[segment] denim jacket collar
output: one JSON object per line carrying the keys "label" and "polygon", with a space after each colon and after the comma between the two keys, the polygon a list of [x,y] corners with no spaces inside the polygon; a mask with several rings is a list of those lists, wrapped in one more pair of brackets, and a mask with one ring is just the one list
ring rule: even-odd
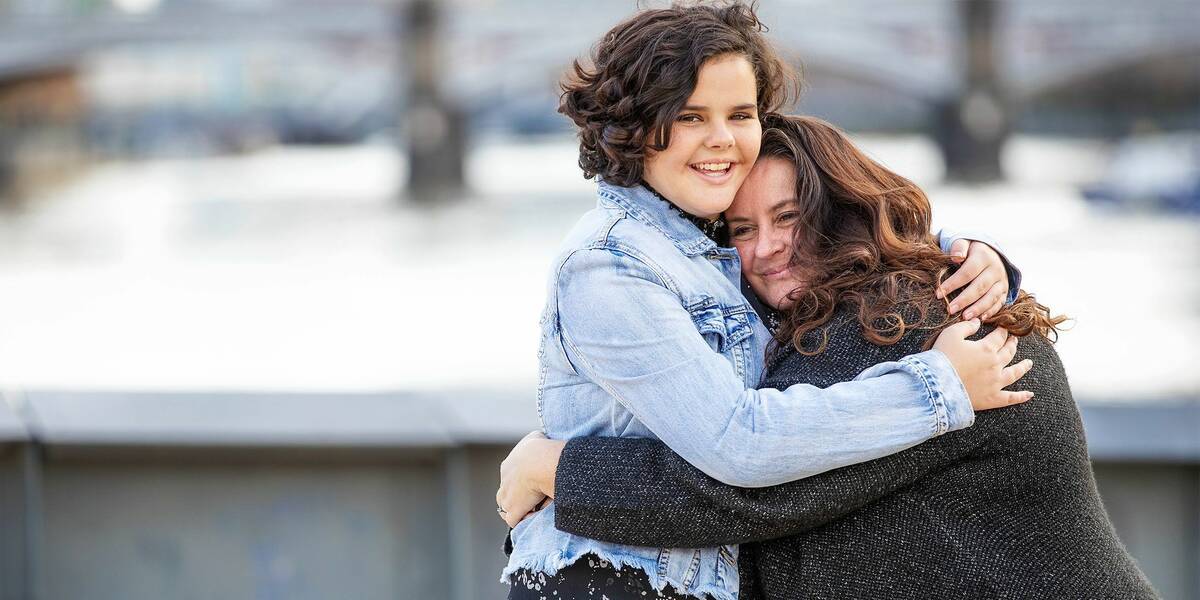
{"label": "denim jacket collar", "polygon": [[602,202],[608,201],[626,212],[630,217],[651,227],[663,234],[686,256],[694,256],[717,249],[717,244],[710,239],[692,223],[681,215],[666,201],[643,186],[623,187],[599,181],[599,196]]}

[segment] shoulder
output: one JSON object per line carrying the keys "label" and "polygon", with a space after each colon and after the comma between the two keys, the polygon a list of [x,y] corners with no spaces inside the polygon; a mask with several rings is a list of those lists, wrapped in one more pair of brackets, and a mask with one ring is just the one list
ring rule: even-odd
{"label": "shoulder", "polygon": [[628,215],[622,209],[602,205],[583,216],[563,241],[553,267],[552,276],[560,285],[585,277],[632,277],[650,280],[673,290],[677,287],[669,273],[678,269],[673,263],[684,259],[679,251],[669,240],[652,228]]}
{"label": "shoulder", "polygon": [[[843,304],[837,308],[829,322],[808,334],[803,345],[805,349],[814,349],[824,342],[824,350],[815,354],[803,354],[791,342],[780,346],[767,366],[767,382],[770,387],[788,386],[803,383],[824,387],[853,379],[864,370],[877,364],[899,360],[903,357],[923,351],[923,345],[932,332],[925,325],[940,319],[940,315],[930,314],[919,327],[910,328],[898,342],[885,345],[877,344],[868,339],[854,307]],[[910,321],[917,312],[906,308],[902,311]]]}
{"label": "shoulder", "polygon": [[1007,389],[1034,391],[1035,397],[1029,404],[1037,404],[1039,409],[1073,412],[1077,410],[1063,364],[1053,342],[1038,334],[1032,333],[1019,339],[1017,353],[1013,362],[1028,359],[1033,360],[1033,366],[1027,374]]}

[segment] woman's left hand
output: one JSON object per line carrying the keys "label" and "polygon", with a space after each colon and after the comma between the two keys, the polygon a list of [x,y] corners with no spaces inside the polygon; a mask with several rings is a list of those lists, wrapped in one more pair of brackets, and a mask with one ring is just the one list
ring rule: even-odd
{"label": "woman's left hand", "polygon": [[553,495],[556,469],[565,441],[551,440],[539,431],[534,431],[522,438],[500,465],[500,486],[495,496],[499,515],[510,527],[514,527],[525,518],[541,508],[549,497]]}
{"label": "woman's left hand", "polygon": [[937,298],[943,298],[955,290],[965,287],[949,306],[949,311],[952,315],[965,308],[962,317],[965,321],[974,318],[986,319],[992,316],[1003,307],[1009,291],[1009,285],[1006,268],[999,254],[985,243],[960,238],[952,244],[950,254],[952,259],[961,263],[958,271],[944,281],[938,289]]}

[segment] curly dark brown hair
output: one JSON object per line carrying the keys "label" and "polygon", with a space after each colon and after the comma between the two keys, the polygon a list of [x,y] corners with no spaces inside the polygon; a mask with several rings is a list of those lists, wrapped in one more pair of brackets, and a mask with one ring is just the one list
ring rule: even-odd
{"label": "curly dark brown hair", "polygon": [[673,4],[670,8],[644,10],[611,29],[593,49],[589,63],[576,59],[563,82],[558,111],[571,119],[579,129],[580,146],[579,165],[588,179],[598,176],[615,185],[632,186],[641,181],[647,152],[664,150],[670,143],[671,126],[694,89],[702,64],[720,55],[737,54],[745,56],[756,73],[758,114],[777,111],[799,96],[799,78],[795,71],[780,59],[764,35],[766,28],[758,19],[754,5],[736,1],[723,4]]}
{"label": "curly dark brown hair", "polygon": [[[829,337],[828,325],[839,305],[854,308],[866,339],[878,345],[893,344],[914,328],[932,331],[925,343],[928,349],[942,328],[960,319],[944,310],[951,298],[937,299],[934,292],[954,266],[930,232],[932,216],[928,199],[918,186],[867,158],[839,129],[817,118],[764,114],[764,134],[759,160],[775,157],[790,161],[796,168],[796,197],[800,213],[793,239],[792,261],[805,285],[789,294],[794,303],[786,310],[776,339],[792,345],[804,355],[823,352]],[[1066,316],[1054,316],[1023,289],[1013,303],[985,321],[1023,337],[1033,332],[1054,340]]]}

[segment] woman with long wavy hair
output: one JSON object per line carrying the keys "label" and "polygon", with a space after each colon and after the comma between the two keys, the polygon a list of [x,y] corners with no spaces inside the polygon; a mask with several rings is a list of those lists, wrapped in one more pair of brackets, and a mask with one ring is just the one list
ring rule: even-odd
{"label": "woman with long wavy hair", "polygon": [[[973,427],[948,434],[893,455],[776,486],[753,489],[732,487],[714,481],[655,440],[589,437],[566,442],[527,438],[510,454],[507,486],[548,479],[558,528],[574,534],[623,544],[684,546],[740,543],[740,598],[889,598],[893,599],[968,598],[1154,598],[1156,594],[1116,536],[1097,493],[1080,418],[1053,342],[1063,321],[1025,292],[987,320],[987,327],[1003,327],[1020,336],[1016,360],[1033,360],[1033,369],[1010,389],[1033,392],[1036,400],[1004,410],[980,413]],[[775,345],[763,385],[781,387],[802,383],[825,387],[847,381],[869,365],[921,351],[943,332],[970,327],[948,312],[938,286],[954,268],[930,234],[931,207],[919,187],[868,159],[839,130],[816,118],[767,116],[759,159],[725,215],[748,282],[766,320],[774,324]]]}

